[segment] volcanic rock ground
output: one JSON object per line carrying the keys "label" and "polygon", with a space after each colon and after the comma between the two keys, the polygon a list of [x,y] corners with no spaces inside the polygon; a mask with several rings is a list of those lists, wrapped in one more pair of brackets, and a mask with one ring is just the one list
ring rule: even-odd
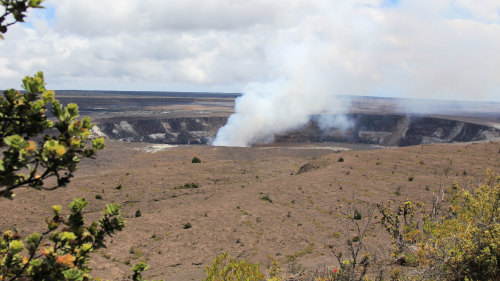
{"label": "volcanic rock ground", "polygon": [[[150,266],[143,276],[148,279],[183,280],[200,280],[204,275],[205,267],[224,251],[234,257],[260,263],[264,271],[270,254],[279,260],[286,275],[292,257],[310,274],[336,264],[328,245],[342,250],[349,227],[338,210],[348,210],[355,201],[365,220],[376,203],[392,201],[394,205],[408,199],[429,203],[455,182],[466,188],[475,185],[485,178],[486,168],[500,173],[500,143],[497,138],[482,142],[420,145],[400,148],[346,143],[291,143],[271,144],[245,148],[215,147],[203,145],[185,145],[175,146],[107,140],[107,148],[94,159],[84,159],[69,186],[54,191],[16,190],[17,196],[14,200],[0,200],[1,217],[0,230],[17,227],[23,235],[44,229],[44,218],[51,216],[51,206],[55,204],[68,205],[75,197],[84,197],[90,201],[86,215],[87,222],[98,218],[106,203],[121,203],[126,225],[126,229],[108,240],[108,248],[92,253],[93,276],[111,280],[122,280],[131,274],[130,265],[144,259]],[[198,101],[175,104],[149,104],[149,111],[143,106],[116,109],[86,104],[89,100],[77,100],[86,115],[92,115],[98,122],[111,117],[115,120],[145,118],[153,116],[226,116],[231,113],[234,97],[221,97],[216,103],[202,104]],[[388,259],[389,236],[380,226],[374,225],[368,232],[367,243],[372,253],[376,253],[382,259]],[[498,116],[486,110],[486,116],[464,114],[461,118],[469,120],[478,118],[483,122],[497,123]],[[187,183],[195,183],[200,187],[193,189],[177,189]],[[369,103],[358,104],[358,111],[367,112]],[[382,101],[379,108],[386,108],[389,113],[395,109]],[[123,99],[115,102],[105,101],[110,106],[126,104]],[[194,155],[203,161],[198,164],[190,163]],[[189,222],[193,226],[185,230],[184,225]],[[74,96],[68,95],[65,101],[71,101]],[[135,217],[138,210],[142,216]],[[95,195],[103,196],[99,201]]]}
{"label": "volcanic rock ground", "polygon": [[[50,205],[58,204],[67,205],[74,197],[85,197],[91,202],[87,210],[87,222],[98,217],[107,202],[121,203],[126,223],[126,229],[109,240],[108,247],[93,254],[92,263],[95,276],[113,280],[121,280],[131,273],[128,265],[144,259],[151,267],[144,276],[149,279],[182,280],[200,280],[204,275],[204,269],[222,252],[265,265],[269,254],[276,256],[287,269],[287,257],[295,256],[300,264],[312,270],[336,264],[327,245],[343,247],[343,236],[345,225],[336,208],[346,209],[350,201],[359,201],[358,206],[364,214],[375,204],[389,200],[400,202],[408,198],[429,203],[443,188],[451,186],[455,182],[463,186],[473,186],[483,179],[487,168],[500,172],[500,142],[492,142],[457,144],[438,144],[386,149],[334,151],[339,144],[291,146],[271,146],[248,148],[236,148],[201,146],[177,146],[153,153],[145,151],[151,144],[129,143],[108,141],[108,147],[94,160],[84,160],[70,186],[51,192],[20,189],[15,200],[0,200],[0,207],[3,211],[1,229],[16,227],[24,234],[30,231],[43,231],[44,225],[43,218],[51,215]],[[389,236],[378,226],[369,230],[368,245],[382,257],[387,258]],[[174,189],[191,181],[201,186],[196,189]],[[203,161],[199,164],[190,163],[194,155]],[[183,229],[188,221],[193,228]],[[95,199],[95,195],[102,195],[102,200]],[[138,209],[142,216],[134,217]],[[114,188],[119,185],[123,187],[119,190]],[[345,161],[337,162],[341,156]]]}

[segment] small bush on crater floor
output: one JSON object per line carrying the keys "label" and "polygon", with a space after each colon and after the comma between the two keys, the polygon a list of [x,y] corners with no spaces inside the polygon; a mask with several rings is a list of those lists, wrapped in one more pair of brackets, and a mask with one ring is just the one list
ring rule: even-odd
{"label": "small bush on crater floor", "polygon": [[194,156],[196,157],[193,157],[191,163],[201,163],[201,161],[198,157]]}
{"label": "small bush on crater floor", "polygon": [[269,196],[270,195],[266,195],[259,198],[262,199],[260,200],[266,201],[270,203],[274,202],[273,201]]}
{"label": "small bush on crater floor", "polygon": [[402,195],[401,194],[401,186],[397,186],[395,191],[394,194],[398,196]]}
{"label": "small bush on crater floor", "polygon": [[361,220],[362,216],[359,210],[355,210],[353,217],[354,220]]}
{"label": "small bush on crater floor", "polygon": [[196,183],[187,183],[181,186],[176,187],[173,189],[192,189],[199,188],[199,185]]}

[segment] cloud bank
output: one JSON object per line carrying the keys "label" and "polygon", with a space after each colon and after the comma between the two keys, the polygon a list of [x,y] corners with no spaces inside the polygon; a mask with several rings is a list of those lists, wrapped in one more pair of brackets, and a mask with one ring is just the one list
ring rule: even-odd
{"label": "cloud bank", "polygon": [[371,95],[482,100],[500,100],[499,88],[500,60],[500,2],[496,0],[399,0],[311,0],[213,0],[209,1],[193,0],[123,0],[118,3],[111,0],[46,0],[47,9],[33,12],[29,17],[31,25],[13,26],[7,35],[6,40],[0,41],[0,84],[4,87],[17,87],[21,77],[39,70],[45,71],[50,87],[57,89],[67,88],[137,90],[192,90],[241,92],[250,83],[271,83],[287,77],[287,73],[277,64],[288,63],[275,57],[298,46],[316,54],[300,55],[308,59],[315,55],[325,58],[329,65],[320,67],[329,73],[336,87],[329,91],[336,94]]}

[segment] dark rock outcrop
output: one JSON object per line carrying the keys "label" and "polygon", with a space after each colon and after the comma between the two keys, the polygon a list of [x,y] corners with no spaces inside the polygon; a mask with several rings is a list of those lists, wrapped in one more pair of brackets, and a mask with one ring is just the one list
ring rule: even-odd
{"label": "dark rock outcrop", "polygon": [[102,122],[92,129],[95,135],[104,136],[108,138],[126,141],[135,142],[161,143],[172,144],[205,144],[210,143],[215,136],[219,128],[223,126],[227,121],[227,117],[198,117],[194,118],[181,118],[159,119],[133,120],[127,120],[111,122]]}
{"label": "dark rock outcrop", "polygon": [[333,128],[322,130],[315,121],[311,121],[302,128],[288,133],[276,136],[276,142],[321,142],[336,141],[356,143],[376,144],[386,146],[405,146],[422,144],[439,143],[464,142],[486,140],[500,136],[500,130],[493,127],[449,119],[420,116],[394,115],[356,114],[349,114],[346,118],[352,121],[353,126],[346,130],[342,130]]}
{"label": "dark rock outcrop", "polygon": [[[361,114],[348,114],[347,118],[353,124],[350,128],[343,130],[336,128],[321,129],[315,118],[303,127],[284,134],[275,135],[275,142],[342,142],[375,144],[387,146],[405,146],[421,144],[477,141],[500,137],[500,130],[490,126],[443,118],[420,116]],[[125,141],[176,144],[210,144],[217,132],[227,122],[227,117],[207,117],[156,119],[101,122],[92,130],[94,134]]]}

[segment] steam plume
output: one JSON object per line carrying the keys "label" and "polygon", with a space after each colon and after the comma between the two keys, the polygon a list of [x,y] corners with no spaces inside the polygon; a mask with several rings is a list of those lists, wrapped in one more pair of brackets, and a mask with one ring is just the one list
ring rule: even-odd
{"label": "steam plume", "polygon": [[[323,57],[314,52],[310,45],[298,45],[286,49],[279,57],[280,66],[284,77],[270,83],[252,83],[247,86],[244,95],[235,100],[235,113],[230,116],[226,125],[220,129],[213,143],[216,146],[249,146],[253,144],[271,142],[274,135],[298,128],[306,124],[310,119],[311,115],[316,114],[328,113],[330,117],[321,119],[320,127],[348,127],[348,121],[343,117],[335,118],[336,114],[344,113],[345,104],[335,97],[335,88],[331,83],[329,77],[332,73],[328,70]],[[322,48],[313,48],[317,51]]]}

